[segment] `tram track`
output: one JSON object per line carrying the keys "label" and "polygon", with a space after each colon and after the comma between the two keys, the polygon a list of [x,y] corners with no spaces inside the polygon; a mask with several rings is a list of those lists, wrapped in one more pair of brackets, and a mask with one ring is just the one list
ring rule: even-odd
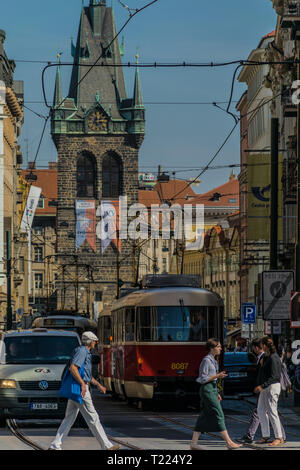
{"label": "tram track", "polygon": [[17,439],[33,449],[38,451],[47,450],[34,442],[25,435],[19,427],[15,419],[9,419],[5,421],[8,427],[11,432]]}
{"label": "tram track", "polygon": [[[11,433],[20,441],[30,447],[34,450],[39,451],[43,451],[48,450],[30,439],[29,437],[24,434],[22,430],[18,425],[15,419],[10,419],[6,420],[7,425]],[[145,449],[139,447],[111,436],[108,436],[109,440],[113,442],[119,444],[123,447],[128,448],[131,450],[136,450],[141,451]]]}
{"label": "tram track", "polygon": [[[188,429],[194,430],[194,426],[189,425],[185,423],[183,423],[176,419],[157,414],[154,414],[150,416],[152,416],[159,419],[170,422],[172,423]],[[243,446],[248,448],[252,450],[267,450],[265,449],[259,448],[255,445],[249,444],[244,443]],[[223,439],[217,434],[210,432],[206,432],[205,434],[223,441]],[[201,445],[201,440],[200,442],[200,447]]]}

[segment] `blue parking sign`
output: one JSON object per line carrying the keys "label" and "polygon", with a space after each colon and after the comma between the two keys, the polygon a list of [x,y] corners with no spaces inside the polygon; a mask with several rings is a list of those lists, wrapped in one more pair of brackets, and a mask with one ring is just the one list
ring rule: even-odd
{"label": "blue parking sign", "polygon": [[252,303],[243,303],[242,306],[242,312],[241,310],[242,316],[242,323],[247,324],[255,324],[256,322],[256,305]]}

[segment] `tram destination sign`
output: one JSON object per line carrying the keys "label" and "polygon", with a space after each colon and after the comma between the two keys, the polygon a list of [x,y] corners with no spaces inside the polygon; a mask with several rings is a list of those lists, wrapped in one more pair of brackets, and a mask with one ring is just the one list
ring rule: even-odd
{"label": "tram destination sign", "polygon": [[291,293],[294,289],[294,271],[289,271],[271,270],[262,272],[262,304],[263,320],[290,320],[290,301]]}

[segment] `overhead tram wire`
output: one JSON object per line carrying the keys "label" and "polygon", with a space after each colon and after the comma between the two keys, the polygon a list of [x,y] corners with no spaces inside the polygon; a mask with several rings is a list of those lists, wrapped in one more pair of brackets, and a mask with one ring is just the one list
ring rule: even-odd
{"label": "overhead tram wire", "polygon": [[262,104],[248,112],[240,116],[235,124],[217,151],[213,156],[208,163],[201,172],[182,189],[175,194],[170,198],[167,199],[171,201],[173,200],[190,186],[198,180],[209,168],[211,164],[215,159],[226,144],[236,128],[239,122],[246,116],[253,113],[254,112],[267,104],[283,94],[282,92],[281,92],[268,100],[263,102]]}
{"label": "overhead tram wire", "polygon": [[[156,62],[152,63],[135,63],[127,62],[127,64],[120,63],[118,64],[114,64],[114,67],[143,68],[207,68],[228,66],[238,64],[237,68],[235,69],[234,76],[240,67],[245,65],[252,66],[283,64],[285,64],[285,61],[266,61],[262,62],[245,60],[235,60],[233,61],[218,63],[211,62],[209,63],[190,63],[185,61],[178,63],[160,63]],[[73,87],[71,91],[75,90],[94,67],[111,67],[111,64],[103,62],[99,63],[105,51],[104,51],[98,59],[93,64],[83,63],[65,62],[47,63],[42,72],[42,86],[44,103],[49,109],[53,109],[47,102],[45,87],[45,73],[48,68],[60,66],[71,66],[90,67],[88,71],[77,84]],[[117,38],[128,22],[133,16],[143,9],[139,9],[134,15],[133,14],[121,29],[112,42],[107,46],[106,50],[110,47],[113,41]],[[295,59],[289,63],[295,64],[299,63],[299,61]],[[226,112],[232,115],[235,120],[235,115],[230,112],[228,107]],[[67,98],[66,96],[58,106],[61,106]],[[155,2],[150,2],[145,8]]]}

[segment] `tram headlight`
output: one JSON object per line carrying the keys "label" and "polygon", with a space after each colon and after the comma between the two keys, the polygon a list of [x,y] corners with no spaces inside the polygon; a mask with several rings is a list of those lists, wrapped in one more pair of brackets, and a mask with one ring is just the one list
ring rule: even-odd
{"label": "tram headlight", "polygon": [[16,389],[16,384],[15,380],[11,380],[5,379],[4,380],[0,380],[0,389]]}
{"label": "tram headlight", "polygon": [[138,365],[140,369],[142,369],[143,363],[142,357],[141,359],[139,356],[138,361]]}

